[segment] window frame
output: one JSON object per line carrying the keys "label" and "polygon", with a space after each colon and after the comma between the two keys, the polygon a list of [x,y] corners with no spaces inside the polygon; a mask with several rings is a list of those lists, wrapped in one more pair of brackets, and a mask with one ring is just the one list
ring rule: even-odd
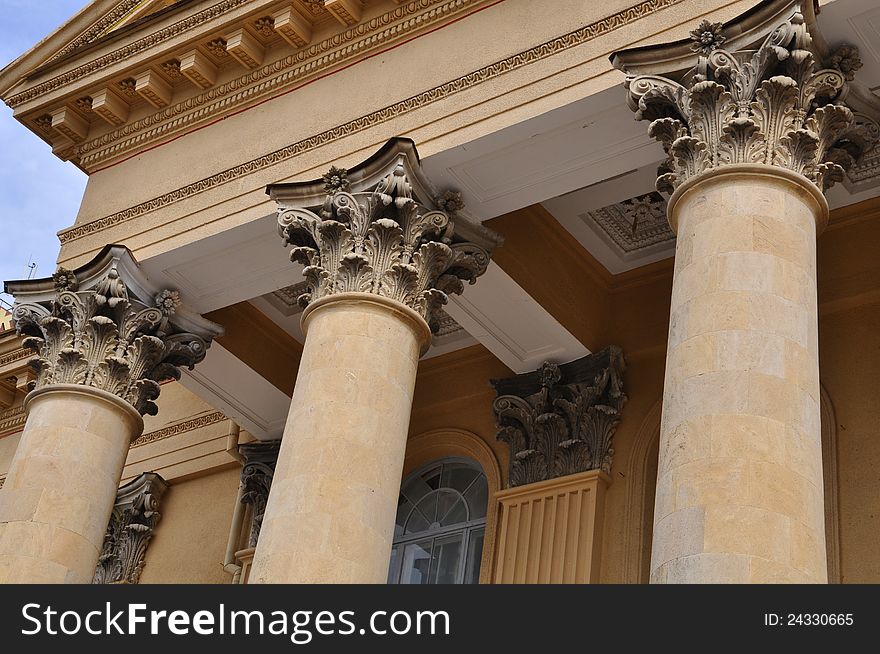
{"label": "window frame", "polygon": [[[392,538],[392,555],[397,548],[397,556],[389,558],[388,584],[402,585],[401,577],[404,558],[403,554],[406,546],[419,541],[431,540],[432,556],[436,539],[455,534],[461,534],[461,555],[458,562],[454,585],[463,585],[468,566],[468,556],[470,543],[474,533],[483,530],[483,549],[486,545],[485,539],[489,506],[489,479],[479,462],[465,457],[452,456],[434,460],[421,466],[409,474],[401,484],[400,495],[403,490],[413,479],[421,477],[434,468],[440,468],[441,479],[443,474],[443,466],[450,464],[462,464],[476,471],[478,475],[462,492],[450,487],[440,486],[430,492],[435,493],[445,488],[458,493],[467,506],[467,501],[464,497],[465,493],[482,477],[487,489],[487,505],[482,517],[468,520],[447,526],[441,526],[410,534],[403,533]],[[477,581],[482,562],[482,549],[477,560]],[[408,521],[413,511],[417,510],[418,502],[413,503],[413,507],[404,524]],[[427,575],[432,573],[430,564]],[[392,562],[395,566],[392,572]]]}

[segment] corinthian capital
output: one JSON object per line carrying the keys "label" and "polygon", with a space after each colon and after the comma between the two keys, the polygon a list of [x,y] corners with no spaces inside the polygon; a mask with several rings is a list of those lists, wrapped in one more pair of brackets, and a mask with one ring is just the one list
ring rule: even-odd
{"label": "corinthian capital", "polygon": [[279,232],[286,245],[292,246],[291,260],[302,264],[308,290],[298,300],[302,306],[323,297],[346,292],[370,293],[396,300],[416,311],[432,325],[434,309],[446,303],[449,293],[462,293],[465,282],[473,284],[488,266],[491,250],[501,241],[497,235],[466,218],[461,212],[463,208],[459,194],[448,191],[436,197],[420,171],[414,146],[406,139],[392,139],[373,157],[351,170],[333,167],[320,181],[270,186],[269,193],[279,202],[278,217]]}
{"label": "corinthian capital", "polygon": [[[705,21],[691,33],[689,59],[677,55],[684,43],[625,51],[614,55],[614,64],[627,72],[628,103],[638,120],[650,120],[649,135],[661,142],[668,157],[658,171],[657,190],[672,192],[685,181],[704,172],[728,164],[763,164],[781,167],[806,176],[824,190],[844,177],[845,171],[880,139],[878,124],[858,108],[876,112],[851,87],[855,71],[860,65],[857,51],[851,45],[823,52],[811,34],[812,5],[802,8],[798,2],[774,2],[763,8],[764,16],[747,14],[723,26]],[[670,61],[687,62],[689,67],[671,71]]]}
{"label": "corinthian capital", "polygon": [[143,276],[126,247],[108,246],[92,262],[74,271],[59,269],[52,278],[7,282],[6,290],[17,298],[12,314],[18,332],[25,336],[23,344],[37,354],[30,363],[37,373],[35,389],[57,384],[78,384],[109,392],[128,402],[141,414],[154,414],[158,411],[154,401],[159,395],[161,381],[180,378],[180,367],[192,368],[203,359],[212,338],[223,332],[218,326],[182,309],[179,296],[174,290],[152,288]]}

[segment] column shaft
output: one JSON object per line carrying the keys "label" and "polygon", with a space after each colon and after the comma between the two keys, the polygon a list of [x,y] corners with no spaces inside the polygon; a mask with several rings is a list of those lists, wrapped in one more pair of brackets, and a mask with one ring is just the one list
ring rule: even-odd
{"label": "column shaft", "polygon": [[83,386],[60,384],[35,391],[27,398],[27,420],[4,486],[0,491],[0,583],[88,583],[92,581],[115,499],[124,462],[132,439],[141,433],[143,426],[141,417],[130,404],[107,392]]}
{"label": "column shaft", "polygon": [[307,337],[249,582],[253,583],[382,583],[386,581],[418,360],[431,335],[425,322],[416,312],[393,300],[364,293],[343,293],[319,299],[308,306],[302,320]]}
{"label": "column shaft", "polygon": [[684,183],[669,200],[670,221],[677,236],[656,498],[651,577],[653,583],[694,583],[826,582],[819,392],[816,278],[816,232],[827,218],[827,204],[816,186],[796,173],[764,165],[736,165],[721,168]]}

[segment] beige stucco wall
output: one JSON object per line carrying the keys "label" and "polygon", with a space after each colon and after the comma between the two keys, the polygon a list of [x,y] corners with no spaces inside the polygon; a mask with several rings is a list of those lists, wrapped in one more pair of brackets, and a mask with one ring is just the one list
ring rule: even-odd
{"label": "beige stucco wall", "polygon": [[229,583],[232,577],[223,570],[223,562],[231,521],[233,504],[238,486],[239,471],[235,468],[213,472],[197,478],[172,483],[162,500],[161,512],[162,516],[146,554],[145,564],[140,583]]}

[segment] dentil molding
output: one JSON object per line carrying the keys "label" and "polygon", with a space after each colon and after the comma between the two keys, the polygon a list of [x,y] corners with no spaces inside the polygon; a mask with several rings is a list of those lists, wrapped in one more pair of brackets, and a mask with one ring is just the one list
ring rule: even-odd
{"label": "dentil molding", "polygon": [[318,133],[261,156],[101,218],[60,231],[58,235],[62,245],[114,227],[142,215],[157,210],[240,178],[266,169],[307,152],[388,121],[564,51],[590,41],[663,9],[679,4],[685,0],[645,0],[645,1],[573,31],[454,79],[411,97]]}

